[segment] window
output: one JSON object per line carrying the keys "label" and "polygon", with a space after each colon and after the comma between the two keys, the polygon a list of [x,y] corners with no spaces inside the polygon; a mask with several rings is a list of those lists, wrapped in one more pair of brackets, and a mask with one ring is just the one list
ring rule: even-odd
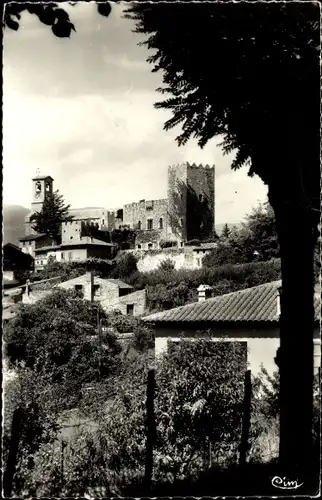
{"label": "window", "polygon": [[100,285],[96,284],[96,286],[95,284],[93,288],[94,294],[94,296],[99,294],[100,290]]}
{"label": "window", "polygon": [[80,294],[83,292],[83,285],[79,284],[76,284],[75,287],[75,291]]}
{"label": "window", "polygon": [[148,219],[147,222],[147,228],[148,230],[152,230],[153,228],[153,219]]}
{"label": "window", "polygon": [[72,260],[72,252],[68,252],[68,259],[69,261]]}
{"label": "window", "polygon": [[183,247],[183,242],[181,240],[180,245],[180,247]]}
{"label": "window", "polygon": [[102,219],[102,225],[104,225],[105,221],[106,220]]}
{"label": "window", "polygon": [[163,218],[160,218],[159,221],[159,229],[163,229]]}
{"label": "window", "polygon": [[137,225],[137,229],[140,230],[141,230],[141,225],[142,227],[141,221],[139,220]]}
{"label": "window", "polygon": [[152,249],[153,248],[153,244],[151,243],[148,244],[148,249]]}
{"label": "window", "polygon": [[134,313],[134,304],[127,304],[127,315],[133,315]]}
{"label": "window", "polygon": [[137,249],[141,249],[142,248],[140,243],[139,245],[138,243],[137,248]]}
{"label": "window", "polygon": [[64,257],[64,252],[61,252],[61,260],[64,260],[65,256]]}

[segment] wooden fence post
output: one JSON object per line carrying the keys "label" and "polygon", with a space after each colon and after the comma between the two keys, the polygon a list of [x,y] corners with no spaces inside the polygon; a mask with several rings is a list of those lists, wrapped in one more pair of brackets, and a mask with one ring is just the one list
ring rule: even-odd
{"label": "wooden fence post", "polygon": [[151,369],[148,373],[147,389],[146,408],[146,450],[145,473],[145,483],[148,489],[150,489],[152,485],[153,461],[153,447],[155,442],[156,432],[154,409],[155,380],[155,370]]}
{"label": "wooden fence post", "polygon": [[10,497],[12,493],[13,481],[14,476],[16,469],[18,454],[19,443],[21,434],[21,430],[24,413],[22,408],[18,408],[14,410],[12,422],[11,435],[10,445],[7,462],[6,469],[4,473],[3,479],[4,497]]}
{"label": "wooden fence post", "polygon": [[241,441],[239,449],[240,454],[240,458],[239,463],[241,466],[246,464],[246,460],[249,447],[249,433],[250,427],[251,405],[252,386],[251,381],[251,371],[249,370],[245,372],[244,398],[243,409],[242,430]]}

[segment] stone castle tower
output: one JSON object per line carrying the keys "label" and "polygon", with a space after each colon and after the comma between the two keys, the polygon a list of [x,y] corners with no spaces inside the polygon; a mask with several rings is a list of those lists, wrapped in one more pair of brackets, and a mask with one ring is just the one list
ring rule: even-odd
{"label": "stone castle tower", "polygon": [[187,163],[168,167],[168,212],[169,224],[175,236],[183,241],[190,241],[194,239],[205,240],[212,238],[215,230],[215,167],[192,164]]}
{"label": "stone castle tower", "polygon": [[41,211],[44,202],[48,195],[53,194],[53,183],[54,179],[50,176],[46,175],[44,176],[38,175],[32,179],[32,195],[31,212],[26,216],[25,221],[25,234],[28,235],[35,234],[35,232],[32,228],[32,223],[30,222],[30,218],[33,213]]}

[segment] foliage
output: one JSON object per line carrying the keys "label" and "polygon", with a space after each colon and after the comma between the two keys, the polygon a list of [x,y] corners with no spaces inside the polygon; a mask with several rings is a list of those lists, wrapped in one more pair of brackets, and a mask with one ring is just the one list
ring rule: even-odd
{"label": "foliage", "polygon": [[242,405],[244,388],[244,374],[246,367],[246,346],[238,343],[215,342],[198,339],[192,342],[182,340],[173,346],[160,362],[157,374],[156,416],[158,427],[156,450],[156,479],[165,479],[172,475],[173,480],[196,474],[209,466],[209,442],[212,448],[212,460],[217,463],[235,461],[240,438]]}
{"label": "foliage", "polygon": [[31,216],[30,221],[36,223],[31,227],[38,233],[42,233],[46,234],[56,242],[58,243],[61,235],[61,224],[64,222],[68,222],[73,220],[73,216],[69,215],[70,205],[65,206],[63,196],[59,194],[58,190],[53,193],[48,193],[45,199],[40,212],[36,212]]}
{"label": "foliage", "polygon": [[[22,4],[13,2],[5,6],[4,26],[16,31],[19,29],[19,21],[21,18],[21,12],[26,10],[31,14],[35,14],[44,25],[51,26],[52,33],[57,37],[62,38],[70,37],[72,31],[76,31],[74,24],[70,22],[69,14],[55,3],[47,4],[35,3],[37,4]],[[100,14],[105,17],[108,17],[111,11],[111,5],[107,2],[105,3],[97,3],[97,9]],[[70,5],[75,5],[72,1]]]}
{"label": "foliage", "polygon": [[[245,352],[236,345],[225,344],[214,350],[211,343],[199,341],[199,344],[180,345],[171,356],[160,359],[157,366],[155,404],[157,431],[154,456],[155,471],[154,480],[159,483],[170,479],[193,476],[208,464],[205,453],[210,435],[213,446],[213,459],[220,461],[229,449],[233,459],[240,439],[240,418],[245,362]],[[146,355],[138,355],[130,363],[124,364],[124,373],[116,385],[116,395],[110,400],[104,387],[96,393],[101,402],[95,415],[96,420],[99,424],[96,429],[81,432],[66,448],[64,464],[64,481],[61,485],[59,445],[54,449],[45,444],[35,457],[35,465],[30,482],[38,488],[38,495],[73,496],[77,495],[106,496],[110,494],[123,496],[126,487],[143,479],[145,452],[146,385],[149,360]],[[233,364],[234,370],[228,370],[227,358]],[[84,408],[85,415],[89,416],[90,408]],[[48,461],[49,456],[53,457],[53,461]]]}
{"label": "foliage", "polygon": [[17,471],[15,475],[15,491],[18,496],[23,491],[28,484],[28,477],[34,466],[35,459],[35,455],[40,447],[45,444],[51,446],[56,438],[58,429],[58,416],[62,410],[66,405],[66,400],[64,392],[58,384],[50,384],[48,378],[40,376],[31,370],[20,367],[15,370],[15,376],[6,386],[4,393],[3,449],[3,459],[5,464],[7,460],[11,433],[11,425],[13,413],[15,409],[20,408],[23,410],[23,417],[20,429],[21,432],[18,450],[18,458]]}
{"label": "foliage", "polygon": [[121,250],[126,250],[135,247],[136,232],[132,229],[127,226],[123,226],[118,229],[115,229],[111,231],[111,236],[110,234],[111,242],[112,242],[117,244]]}
{"label": "foliage", "polygon": [[[187,283],[183,281],[179,282],[173,281],[169,281],[166,283],[160,283],[153,286],[147,286],[147,297],[149,308],[152,310],[162,310],[183,305],[194,300],[194,291],[190,289]],[[172,277],[169,271],[165,275],[171,280]]]}
{"label": "foliage", "polygon": [[224,265],[216,267],[188,270],[181,269],[177,270],[173,270],[166,273],[159,270],[148,272],[133,273],[131,277],[125,280],[136,289],[140,289],[147,288],[147,293],[148,305],[151,310],[163,310],[182,305],[197,300],[197,289],[201,283],[212,286],[212,296],[220,295],[273,281],[280,279],[280,261],[277,259],[266,262],[257,262],[235,265]]}
{"label": "foliage", "polygon": [[[178,145],[183,145],[194,136],[202,148],[213,136],[224,136],[222,146],[225,152],[238,151],[231,168],[237,168],[252,161],[251,174],[256,173],[268,184],[281,177],[280,166],[284,168],[285,174],[294,171],[294,165],[272,162],[278,150],[281,159],[282,155],[292,155],[296,162],[307,157],[308,146],[311,142],[316,153],[316,135],[313,124],[316,117],[319,47],[319,11],[317,6],[309,5],[299,7],[294,4],[257,4],[252,2],[247,4],[188,4],[139,4],[131,5],[127,11],[127,17],[136,21],[135,31],[146,36],[144,45],[156,52],[147,59],[155,71],[163,71],[163,87],[157,90],[168,95],[165,100],[156,104],[156,108],[171,111],[173,116],[164,124],[166,131],[181,124],[182,132],[177,138]],[[216,53],[215,75],[207,57],[209,48]],[[295,153],[289,141],[295,142],[300,138],[301,144]],[[297,95],[308,95],[304,102],[298,103]],[[279,74],[278,83],[273,80],[273,74]],[[266,162],[259,161],[266,154]],[[234,92],[229,91],[234,81]]]}
{"label": "foliage", "polygon": [[221,234],[221,238],[228,238],[230,234],[230,230],[228,225],[227,223],[223,226]]}
{"label": "foliage", "polygon": [[113,277],[118,278],[125,278],[129,277],[134,273],[137,271],[137,258],[131,253],[122,253],[116,260],[116,265],[113,271]]}
{"label": "foliage", "polygon": [[[120,351],[120,347],[114,335],[107,333],[103,335],[103,350],[97,340],[97,304],[92,304],[79,298],[75,292],[57,290],[41,301],[33,305],[22,305],[15,318],[4,327],[4,338],[7,354],[10,364],[14,366],[22,363],[36,374],[43,376],[52,384],[60,384],[65,390],[65,396],[71,403],[80,397],[81,387],[86,383],[111,376],[117,369],[117,355]],[[105,316],[101,309],[101,317]]]}
{"label": "foliage", "polygon": [[81,226],[81,236],[86,236],[98,239],[99,240],[109,243],[111,243],[111,236],[109,231],[103,231],[99,229],[99,227],[98,223],[95,224],[82,221]]}
{"label": "foliage", "polygon": [[168,248],[176,247],[177,245],[177,241],[170,241],[162,240],[158,242],[161,249]]}
{"label": "foliage", "polygon": [[137,351],[147,351],[150,349],[154,348],[154,337],[153,332],[150,327],[145,324],[140,318],[128,315],[124,315],[117,311],[114,311],[108,314],[108,324],[112,327],[116,329],[120,333],[133,333],[134,335],[131,344]]}
{"label": "foliage", "polygon": [[217,243],[217,247],[204,257],[203,261],[203,265],[207,267],[222,265],[226,263],[235,264],[256,261],[265,261],[279,257],[279,247],[277,233],[275,225],[275,216],[273,210],[269,204],[265,203],[258,206],[251,214],[247,215],[245,221],[240,229],[234,228],[230,229],[224,226],[221,240]]}
{"label": "foliage", "polygon": [[93,271],[94,274],[102,278],[107,278],[111,277],[115,265],[103,259],[90,258],[85,261],[79,262],[65,262],[48,259],[48,263],[43,269],[38,271],[30,276],[31,281],[36,281],[60,277],[61,282],[78,277],[89,271]]}
{"label": "foliage", "polygon": [[166,259],[162,261],[161,261],[158,267],[158,270],[165,272],[167,272],[171,271],[175,269],[175,262],[169,258]]}

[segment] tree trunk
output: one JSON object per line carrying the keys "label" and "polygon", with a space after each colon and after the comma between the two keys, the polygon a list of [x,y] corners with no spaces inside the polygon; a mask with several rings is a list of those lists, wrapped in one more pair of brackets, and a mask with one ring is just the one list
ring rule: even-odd
{"label": "tree trunk", "polygon": [[314,249],[317,237],[317,220],[312,211],[302,203],[280,203],[271,198],[271,202],[275,212],[277,229],[280,247],[282,283],[280,330],[280,346],[276,359],[280,373],[280,442],[279,457],[281,472],[288,479],[302,482],[309,477],[311,472],[312,441],[313,393],[313,344],[314,322]]}

